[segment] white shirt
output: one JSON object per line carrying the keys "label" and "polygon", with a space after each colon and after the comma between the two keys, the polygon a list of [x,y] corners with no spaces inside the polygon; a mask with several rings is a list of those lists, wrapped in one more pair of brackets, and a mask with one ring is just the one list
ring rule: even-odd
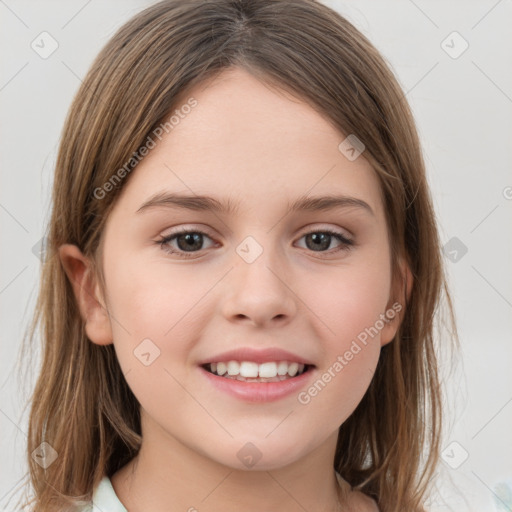
{"label": "white shirt", "polygon": [[[80,509],[80,512],[128,512],[117,496],[115,492],[110,479],[105,475],[93,492],[92,503],[85,506],[85,508]],[[339,474],[335,473],[341,488],[349,484],[344,483]],[[378,512],[378,508],[373,501],[374,510]]]}
{"label": "white shirt", "polygon": [[79,511],[81,512],[128,512],[115,493],[115,492],[110,479],[105,475],[93,492],[92,502]]}

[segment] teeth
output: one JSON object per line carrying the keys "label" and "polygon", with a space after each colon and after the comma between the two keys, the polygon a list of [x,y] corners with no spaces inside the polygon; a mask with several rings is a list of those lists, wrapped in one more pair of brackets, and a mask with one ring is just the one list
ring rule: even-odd
{"label": "teeth", "polygon": [[283,380],[287,378],[302,374],[306,365],[295,362],[279,361],[281,362],[267,362],[260,364],[254,362],[246,361],[239,362],[232,360],[232,361],[212,363],[209,365],[212,373],[228,378],[233,377],[239,377],[239,380],[243,380],[259,382],[263,379],[267,379],[271,382]]}
{"label": "teeth", "polygon": [[298,363],[294,362],[288,367],[288,374],[293,377],[294,376],[296,375],[299,367]]}
{"label": "teeth", "polygon": [[239,370],[239,374],[244,377],[250,377],[255,378],[259,376],[259,365],[256,363],[244,361],[240,364]]}
{"label": "teeth", "polygon": [[228,375],[232,376],[237,375],[240,373],[240,364],[236,361],[229,361],[227,364],[227,369]]}
{"label": "teeth", "polygon": [[259,365],[259,377],[271,378],[276,377],[277,373],[277,366],[275,362],[268,362]]}
{"label": "teeth", "polygon": [[280,362],[277,367],[277,374],[283,376],[281,375],[286,375],[288,371],[288,363],[285,361],[281,362]]}

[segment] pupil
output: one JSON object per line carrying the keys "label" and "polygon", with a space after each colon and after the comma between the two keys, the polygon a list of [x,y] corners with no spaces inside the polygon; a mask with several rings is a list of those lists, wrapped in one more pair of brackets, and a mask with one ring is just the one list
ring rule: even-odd
{"label": "pupil", "polygon": [[312,239],[314,243],[313,244],[313,249],[321,247],[322,249],[326,249],[329,247],[330,243],[330,236],[332,236],[325,233],[315,233],[310,235],[309,236],[308,234],[306,238],[311,240]]}
{"label": "pupil", "polygon": [[[189,234],[191,233],[183,235],[182,236],[178,238],[178,244],[182,250],[186,250],[191,248],[195,248],[199,249],[201,244],[200,243],[200,239],[201,235],[198,233]],[[181,247],[181,244],[179,243],[182,238],[185,238],[186,242],[186,247]],[[199,246],[198,247],[194,247],[194,243],[195,243]]]}

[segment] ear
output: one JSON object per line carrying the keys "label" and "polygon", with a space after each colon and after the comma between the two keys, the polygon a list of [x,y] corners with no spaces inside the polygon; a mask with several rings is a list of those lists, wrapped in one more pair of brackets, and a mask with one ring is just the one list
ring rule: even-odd
{"label": "ear", "polygon": [[96,278],[93,274],[90,260],[81,253],[80,249],[75,245],[65,244],[59,247],[58,253],[61,262],[73,288],[74,293],[82,317],[85,323],[85,328],[87,336],[91,341],[99,345],[107,345],[113,342],[113,339],[110,318],[103,299],[99,285]]}
{"label": "ear", "polygon": [[408,263],[403,258],[400,263],[400,274],[394,281],[392,289],[393,290],[385,314],[388,320],[384,322],[384,327],[381,331],[381,347],[392,341],[402,321],[406,308],[406,302],[409,301],[413,285],[413,276]]}

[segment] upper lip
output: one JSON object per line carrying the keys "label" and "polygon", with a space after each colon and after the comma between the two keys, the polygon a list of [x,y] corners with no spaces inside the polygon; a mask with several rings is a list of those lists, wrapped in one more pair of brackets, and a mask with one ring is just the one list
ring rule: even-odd
{"label": "upper lip", "polygon": [[215,355],[201,361],[197,364],[202,365],[210,363],[233,361],[247,361],[254,362],[259,364],[267,362],[274,362],[284,361],[295,362],[313,366],[313,363],[302,357],[291,352],[275,347],[263,349],[246,348],[242,347]]}

